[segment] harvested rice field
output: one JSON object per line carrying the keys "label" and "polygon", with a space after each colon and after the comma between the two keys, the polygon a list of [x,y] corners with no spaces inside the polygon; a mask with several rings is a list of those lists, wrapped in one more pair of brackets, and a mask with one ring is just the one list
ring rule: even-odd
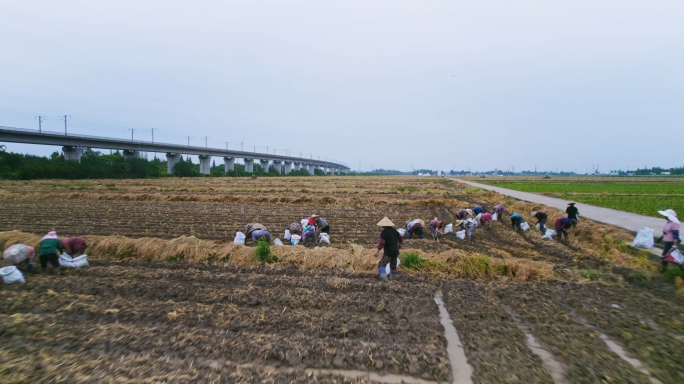
{"label": "harvested rice field", "polygon": [[[562,212],[436,178],[384,177],[308,177],[248,179],[216,178],[135,180],[0,182],[0,245],[3,249],[18,242],[35,246],[47,230],[55,229],[61,237],[80,235],[88,238],[90,267],[66,270],[61,276],[25,274],[26,283],[0,286],[0,383],[72,382],[275,383],[288,382],[485,383],[678,383],[684,381],[684,284],[674,270],[661,277],[658,264],[648,253],[630,248],[631,233],[584,219],[566,243],[542,240],[539,231],[513,232],[507,216],[515,211],[528,218],[531,210],[547,211],[551,224]],[[447,233],[438,243],[430,238],[404,240],[397,282],[381,283],[377,277],[377,259],[374,254],[380,230],[374,224],[386,215],[400,226],[411,219],[439,217],[453,223],[456,211],[476,205],[507,207],[503,220],[476,230],[470,243]],[[250,240],[245,246],[232,243],[235,233],[251,221],[261,222],[279,238],[289,223],[315,213],[322,215],[331,225],[331,245],[270,246],[276,263],[258,261]]]}

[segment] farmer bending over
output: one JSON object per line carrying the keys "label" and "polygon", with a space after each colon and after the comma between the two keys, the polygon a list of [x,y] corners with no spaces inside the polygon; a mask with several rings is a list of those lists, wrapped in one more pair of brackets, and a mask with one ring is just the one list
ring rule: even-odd
{"label": "farmer bending over", "polygon": [[383,282],[387,282],[387,276],[386,265],[390,263],[390,280],[396,280],[396,274],[397,260],[399,253],[399,245],[402,241],[402,238],[399,233],[394,227],[394,223],[385,216],[377,225],[383,228],[380,234],[380,239],[375,256],[377,257],[381,249],[383,249],[383,255],[378,264],[379,277]]}
{"label": "farmer bending over", "polygon": [[476,218],[478,222],[478,225],[487,228],[485,229],[489,229],[490,222],[493,220],[493,215],[490,213],[485,213],[487,212],[480,214],[476,217]]}
{"label": "farmer bending over", "polygon": [[473,215],[473,210],[471,209],[462,209],[456,212],[456,218],[460,220],[464,220],[469,216]]}
{"label": "farmer bending over", "polygon": [[4,260],[10,264],[15,265],[17,268],[22,269],[26,266],[26,270],[30,273],[33,272],[33,262],[35,258],[35,249],[25,244],[16,244],[9,247],[4,251],[3,256]]}
{"label": "farmer bending over", "polygon": [[557,241],[561,241],[564,235],[566,240],[568,240],[569,236],[569,230],[572,224],[571,220],[568,218],[560,218],[555,221],[555,227],[557,234]]}
{"label": "farmer bending over", "polygon": [[497,214],[500,219],[503,215],[505,211],[505,208],[501,205],[497,205],[493,207],[493,211],[492,212]]}
{"label": "farmer bending over", "polygon": [[57,251],[63,251],[63,247],[55,231],[51,231],[41,239],[39,246],[39,260],[41,267],[41,274],[45,274],[47,271],[47,267],[48,261],[53,267],[55,276],[60,276],[60,267]]}
{"label": "farmer bending over", "polygon": [[539,224],[539,229],[543,235],[544,233],[545,235],[545,224],[547,220],[548,215],[544,213],[539,211],[532,211],[531,213],[531,217],[537,219],[537,224]]}
{"label": "farmer bending over", "polygon": [[65,239],[61,242],[65,252],[74,258],[83,255],[87,246],[86,240],[82,237],[72,237]]}
{"label": "farmer bending over", "polygon": [[407,236],[408,239],[411,239],[413,236],[418,235],[420,239],[424,239],[424,234],[423,229],[425,224],[423,220],[419,219],[414,219],[414,220],[407,222],[406,225],[408,235]]}
{"label": "farmer bending over", "polygon": [[265,226],[259,223],[250,223],[246,225],[246,236],[249,237],[251,233],[251,236],[255,245],[259,239],[264,239],[270,243],[270,233]]}
{"label": "farmer bending over", "polygon": [[473,211],[476,216],[482,213],[485,213],[486,211],[486,209],[481,206],[478,205],[474,207],[472,211]]}
{"label": "farmer bending over", "polygon": [[520,227],[522,223],[522,217],[521,215],[517,213],[513,213],[510,217],[512,224],[512,226],[513,230],[517,232]]}
{"label": "farmer bending over", "polygon": [[443,231],[441,229],[445,227],[445,225],[444,221],[439,220],[439,218],[435,218],[431,220],[430,219],[429,226],[434,240],[439,241],[438,235],[443,235]]}

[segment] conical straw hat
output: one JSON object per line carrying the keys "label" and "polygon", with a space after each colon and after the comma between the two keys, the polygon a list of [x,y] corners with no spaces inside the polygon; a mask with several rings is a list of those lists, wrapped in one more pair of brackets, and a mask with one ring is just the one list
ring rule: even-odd
{"label": "conical straw hat", "polygon": [[393,222],[387,217],[385,216],[381,221],[377,223],[378,226],[385,227],[393,227],[395,226]]}

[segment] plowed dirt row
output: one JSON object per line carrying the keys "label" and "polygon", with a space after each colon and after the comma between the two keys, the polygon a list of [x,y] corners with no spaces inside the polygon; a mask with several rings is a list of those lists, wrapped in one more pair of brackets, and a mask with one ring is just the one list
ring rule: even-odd
{"label": "plowed dirt row", "polygon": [[[546,284],[535,287],[523,284],[502,283],[490,284],[467,281],[436,281],[403,272],[398,282],[387,285],[376,282],[372,275],[330,272],[309,273],[285,267],[226,267],[162,263],[95,261],[90,269],[70,270],[61,278],[33,276],[25,286],[3,287],[0,293],[0,376],[3,382],[42,381],[51,376],[58,382],[106,381],[115,376],[121,383],[145,377],[153,381],[184,382],[238,381],[245,382],[317,381],[358,381],[344,375],[343,371],[398,375],[407,379],[449,381],[452,375],[434,296],[437,290],[444,291],[445,302],[464,345],[477,383],[547,383],[552,381],[539,358],[525,345],[525,336],[501,305],[512,307],[548,349],[567,365],[569,382],[647,382],[647,378],[607,349],[595,332],[574,320],[574,313],[588,317],[597,327],[624,344],[627,350],[648,365],[653,375],[664,382],[678,382],[684,375],[678,351],[684,348],[684,342],[662,339],[681,334],[681,315],[676,308],[659,308],[654,316],[647,307],[632,311],[631,307],[640,300],[650,299],[649,294],[628,287],[629,298],[613,300],[616,290],[609,286]],[[637,317],[659,325],[645,329]],[[313,373],[312,369],[338,370],[343,373]]]}

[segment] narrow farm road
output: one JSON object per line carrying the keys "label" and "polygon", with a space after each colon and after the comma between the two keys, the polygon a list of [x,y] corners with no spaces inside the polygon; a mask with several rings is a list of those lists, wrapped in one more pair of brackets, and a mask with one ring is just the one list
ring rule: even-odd
{"label": "narrow farm road", "polygon": [[[662,236],[662,229],[667,221],[663,218],[656,218],[623,211],[600,207],[581,203],[576,203],[580,213],[580,218],[589,218],[598,222],[608,224],[634,232],[647,227],[652,228],[656,237]],[[529,202],[542,204],[551,207],[566,211],[568,200],[560,199],[527,192],[523,192],[484,184],[477,183],[456,178],[451,178],[452,180],[475,187],[496,192],[518,199]]]}

